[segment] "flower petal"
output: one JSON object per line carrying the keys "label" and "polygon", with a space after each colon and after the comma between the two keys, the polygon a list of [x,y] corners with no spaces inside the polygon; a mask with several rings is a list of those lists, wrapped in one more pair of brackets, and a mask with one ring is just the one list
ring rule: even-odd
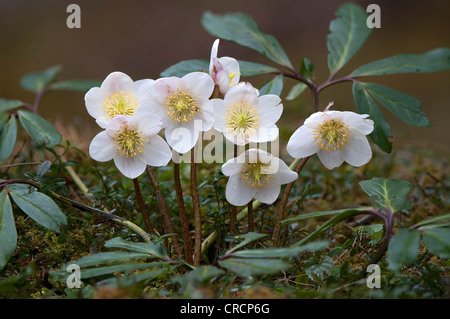
{"label": "flower petal", "polygon": [[280,185],[276,183],[270,182],[267,186],[261,189],[257,190],[255,195],[255,199],[263,203],[268,205],[272,204],[276,201],[279,196],[281,188],[281,186]]}
{"label": "flower petal", "polygon": [[155,135],[148,140],[144,145],[144,149],[142,154],[140,156],[141,160],[147,164],[147,165],[160,167],[165,166],[170,162],[172,156],[172,152],[170,148],[164,139],[158,135]]}
{"label": "flower petal", "polygon": [[124,73],[120,72],[113,72],[106,77],[101,86],[101,89],[106,91],[108,96],[110,93],[123,91],[128,93],[135,94],[135,88],[133,80],[129,76]]}
{"label": "flower petal", "polygon": [[252,106],[257,105],[258,101],[258,95],[257,97],[258,92],[250,83],[246,82],[241,82],[231,87],[227,92],[224,97],[224,99],[227,105],[238,104],[242,104],[246,103]]}
{"label": "flower petal", "polygon": [[146,109],[150,107],[151,100],[149,99],[152,99],[151,94],[155,80],[151,79],[143,79],[134,82],[136,91],[135,96],[138,100],[139,109],[140,108],[144,108]]}
{"label": "flower petal", "polygon": [[182,77],[182,79],[186,86],[188,88],[198,97],[205,97],[209,99],[213,93],[214,87],[214,82],[210,75],[206,73],[202,72],[192,72]]}
{"label": "flower petal", "polygon": [[87,92],[85,96],[85,100],[86,108],[90,116],[91,116],[96,119],[101,116],[105,115],[105,111],[103,109],[103,104],[106,99],[107,95],[104,90],[98,87],[93,87]]}
{"label": "flower petal", "polygon": [[101,162],[105,162],[113,159],[116,153],[115,149],[113,145],[114,141],[107,135],[105,131],[102,131],[95,136],[91,142],[89,146],[89,153],[92,158],[97,161]]}
{"label": "flower petal", "polygon": [[346,125],[348,125],[349,129],[351,133],[358,133],[366,135],[371,134],[374,128],[374,123],[371,119],[367,119],[368,115],[364,114],[363,115],[352,112],[351,112],[345,111],[347,112],[341,112],[345,115],[343,120]]}
{"label": "flower petal", "polygon": [[255,195],[256,189],[249,186],[244,182],[240,175],[232,175],[227,182],[225,195],[228,202],[235,206],[241,206],[245,205],[250,202],[250,201]]}
{"label": "flower petal", "polygon": [[349,164],[353,166],[358,167],[363,165],[369,162],[372,156],[372,153],[370,145],[367,139],[364,135],[356,134],[352,134],[349,138],[348,143],[342,148],[342,152],[344,160]]}
{"label": "flower petal", "polygon": [[272,125],[269,127],[259,127],[255,132],[255,133],[249,136],[249,142],[260,143],[270,142],[275,140],[277,139],[279,134],[279,130],[277,126],[276,125]]}
{"label": "flower petal", "polygon": [[137,178],[139,176],[145,171],[146,167],[146,163],[142,162],[138,156],[126,158],[128,157],[123,157],[119,155],[114,158],[114,162],[119,171],[125,176],[131,179]]}
{"label": "flower petal", "polygon": [[225,163],[223,164],[221,169],[223,174],[226,176],[230,176],[241,173],[240,172],[242,167],[242,163],[239,162],[237,158],[232,158]]}
{"label": "flower petal", "polygon": [[151,95],[157,103],[162,104],[162,105],[167,102],[167,96],[172,95],[172,91],[176,92],[177,88],[181,90],[186,89],[184,82],[178,77],[172,76],[174,77],[169,77],[157,79],[154,84],[152,90]]}
{"label": "flower petal", "polygon": [[165,130],[165,136],[168,144],[176,151],[181,154],[183,154],[192,149],[196,143],[199,137],[199,130],[197,126],[196,128],[195,122],[191,121],[186,123],[179,125],[175,127],[167,127]]}
{"label": "flower petal", "polygon": [[324,166],[329,169],[333,169],[340,166],[344,161],[342,150],[333,151],[329,151],[321,150],[317,153],[319,157],[319,158]]}
{"label": "flower petal", "polygon": [[320,150],[320,148],[314,140],[313,130],[306,126],[307,125],[303,125],[297,129],[290,138],[286,147],[287,152],[294,158],[302,158],[307,157],[314,154]]}
{"label": "flower petal", "polygon": [[279,96],[273,94],[269,94],[258,97],[258,105],[257,109],[260,120],[258,124],[262,127],[267,127],[272,125],[276,123],[280,119],[283,109],[283,105]]}
{"label": "flower petal", "polygon": [[285,162],[278,158],[274,157],[275,158],[273,159],[278,161],[278,169],[277,171],[274,175],[273,181],[271,182],[281,185],[290,183],[294,181],[298,178],[298,173],[297,173],[293,171],[287,166]]}

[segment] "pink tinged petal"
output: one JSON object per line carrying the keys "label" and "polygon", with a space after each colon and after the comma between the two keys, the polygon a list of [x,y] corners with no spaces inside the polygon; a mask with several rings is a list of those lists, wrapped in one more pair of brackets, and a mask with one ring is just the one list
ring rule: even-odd
{"label": "pink tinged petal", "polygon": [[260,126],[270,126],[276,123],[280,119],[283,109],[283,105],[280,98],[277,95],[269,94],[258,97],[258,104],[257,109],[260,120],[259,123]]}
{"label": "pink tinged petal", "polygon": [[181,154],[185,153],[192,149],[196,143],[199,137],[199,132],[198,128],[194,125],[193,121],[182,124],[176,127],[169,127],[165,129],[165,136],[168,144],[176,151]]}
{"label": "pink tinged petal", "polygon": [[237,81],[232,81],[236,83],[240,82],[239,81],[240,75],[240,67],[238,62],[236,59],[229,57],[222,57],[219,59],[229,74],[235,74],[235,78],[237,78]]}
{"label": "pink tinged petal", "polygon": [[167,97],[171,95],[175,92],[176,94],[177,89],[181,90],[185,90],[186,86],[181,78],[175,77],[169,77],[165,78],[161,78],[156,80],[153,86],[152,90],[151,95],[156,102],[160,104],[163,104],[167,102]]}
{"label": "pink tinged petal", "polygon": [[144,111],[139,117],[137,116],[130,120],[130,125],[134,126],[139,131],[143,133],[143,138],[145,139],[155,135],[159,133],[162,128],[162,120],[156,116],[148,112],[144,113]]}
{"label": "pink tinged petal", "polygon": [[248,137],[249,141],[249,142],[260,143],[271,142],[277,139],[279,134],[279,130],[277,126],[273,125],[269,127],[261,127],[257,129],[256,129],[255,133]]}
{"label": "pink tinged petal", "polygon": [[92,88],[87,92],[85,96],[85,100],[86,108],[90,116],[91,116],[96,119],[101,116],[106,114],[103,108],[103,104],[107,96],[107,95],[104,90],[103,90],[98,87],[93,87],[95,88]]}
{"label": "pink tinged petal", "polygon": [[230,88],[225,95],[224,99],[227,105],[242,104],[246,103],[252,106],[257,105],[258,101],[258,95],[257,97],[258,92],[250,83],[246,82],[242,82],[235,85]]}
{"label": "pink tinged petal", "polygon": [[200,97],[205,97],[209,99],[213,93],[214,87],[214,82],[210,75],[204,72],[192,72],[182,77],[182,81],[184,82],[186,86],[195,96]]}
{"label": "pink tinged petal", "polygon": [[263,188],[257,190],[255,195],[255,199],[263,203],[268,205],[272,204],[276,201],[279,196],[281,188],[279,184],[271,182],[269,182],[269,184]]}
{"label": "pink tinged petal", "polygon": [[277,158],[278,162],[278,170],[274,175],[273,181],[271,182],[281,185],[290,183],[298,179],[298,174],[290,169],[285,163],[285,162]]}
{"label": "pink tinged petal", "polygon": [[227,182],[225,195],[228,202],[235,206],[241,206],[245,205],[250,202],[250,200],[254,197],[256,193],[256,189],[249,186],[245,182],[240,175],[232,175]]}
{"label": "pink tinged petal", "polygon": [[209,73],[212,77],[214,72],[213,69],[213,59],[216,58],[217,58],[218,51],[218,47],[220,42],[220,39],[216,39],[213,44],[211,50],[210,58]]}
{"label": "pink tinged petal", "polygon": [[113,144],[114,142],[111,137],[107,135],[105,131],[102,131],[95,136],[91,142],[89,146],[89,153],[92,158],[97,161],[101,162],[105,162],[113,159],[116,153],[115,149]]}
{"label": "pink tinged petal", "polygon": [[118,92],[122,91],[127,92],[134,94],[135,92],[135,88],[133,80],[127,75],[121,72],[114,72],[109,74],[103,82],[100,89],[107,91],[108,95],[113,92]]}
{"label": "pink tinged petal", "polygon": [[330,151],[320,150],[317,154],[322,163],[325,167],[329,169],[333,169],[340,166],[344,161],[342,150],[332,151]]}
{"label": "pink tinged petal", "polygon": [[349,138],[348,143],[342,148],[342,152],[344,160],[349,164],[353,166],[358,167],[368,163],[372,157],[372,153],[370,145],[367,139],[364,135],[352,134]]}
{"label": "pink tinged petal", "polygon": [[294,158],[304,158],[312,155],[318,152],[320,148],[314,140],[313,130],[308,127],[304,125],[295,131],[288,141],[286,149],[290,156]]}
{"label": "pink tinged petal", "polygon": [[131,179],[137,178],[139,176],[145,171],[146,167],[146,163],[145,163],[138,157],[137,156],[133,157],[123,157],[119,155],[114,158],[114,162],[119,171],[125,176]]}
{"label": "pink tinged petal", "polygon": [[151,79],[142,79],[144,80],[139,80],[135,82],[134,81],[135,87],[135,97],[137,98],[138,102],[139,108],[149,108],[152,99],[151,94],[155,80]]}
{"label": "pink tinged petal", "polygon": [[218,58],[213,58],[212,63],[212,73],[210,73],[211,77],[213,80],[214,84],[218,85],[221,93],[223,93],[223,94],[228,90],[230,83],[229,73]]}
{"label": "pink tinged petal", "polygon": [[148,139],[147,143],[144,143],[144,147],[143,151],[140,155],[141,160],[145,163],[151,166],[158,166],[156,167],[166,166],[170,161],[172,156],[172,152],[170,148],[164,139],[158,135],[156,135]]}

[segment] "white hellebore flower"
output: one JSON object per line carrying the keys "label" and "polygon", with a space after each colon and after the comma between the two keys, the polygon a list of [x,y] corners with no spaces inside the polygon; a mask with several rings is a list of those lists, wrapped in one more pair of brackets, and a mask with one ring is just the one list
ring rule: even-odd
{"label": "white hellebore flower", "polygon": [[105,162],[113,159],[116,166],[123,175],[129,178],[133,179],[142,174],[145,170],[147,165],[154,166],[164,166],[168,164],[171,158],[172,153],[169,147],[163,138],[157,135],[161,128],[161,120],[151,116],[132,116],[116,115],[108,124],[105,130],[96,135],[89,146],[89,154],[95,160],[101,162]]}
{"label": "white hellebore flower", "polygon": [[213,44],[210,57],[209,73],[212,78],[222,94],[225,94],[229,88],[238,83],[240,79],[240,69],[238,61],[236,59],[229,57],[224,57],[218,58],[217,56],[219,43],[220,39],[216,39]]}
{"label": "white hellebore flower", "polygon": [[232,87],[225,95],[223,99],[212,99],[216,120],[214,124],[214,128],[223,133],[228,140],[238,145],[244,145],[250,142],[259,143],[274,141],[278,136],[279,129],[275,124],[281,116],[283,109],[283,105],[280,98],[276,95],[270,94],[258,96],[259,92],[249,83],[242,82]]}
{"label": "white hellebore flower", "polygon": [[207,73],[201,72],[193,72],[181,77],[173,77],[161,78],[155,81],[152,92],[153,102],[151,106],[151,112],[162,119],[165,130],[165,136],[168,143],[176,152],[183,154],[190,150],[196,143],[199,137],[199,132],[211,129],[214,121],[213,108],[209,99],[213,92],[214,88],[214,83],[211,77]]}
{"label": "white hellebore flower", "polygon": [[237,157],[229,160],[222,167],[223,174],[229,177],[226,188],[226,198],[229,203],[236,206],[241,206],[248,203],[254,198],[259,201],[266,204],[271,204],[276,201],[280,193],[281,185],[289,183],[294,181],[298,178],[298,174],[290,169],[282,160],[260,149],[250,149]]}
{"label": "white hellebore flower", "polygon": [[347,111],[326,111],[315,113],[305,120],[304,124],[294,132],[287,144],[287,151],[293,158],[302,158],[310,156],[317,153],[322,163],[329,169],[335,168],[341,165],[344,161],[353,166],[358,167],[368,163],[372,155],[372,151],[366,136],[372,132],[374,128],[374,122],[366,117],[370,116],[366,114],[363,115]]}
{"label": "white hellebore flower", "polygon": [[107,124],[117,115],[137,115],[141,110],[145,110],[148,106],[150,101],[150,92],[155,81],[151,79],[145,79],[134,82],[129,76],[121,72],[113,72],[105,78],[100,87],[91,88],[85,95],[85,102],[88,113],[93,117],[101,128],[106,128]]}

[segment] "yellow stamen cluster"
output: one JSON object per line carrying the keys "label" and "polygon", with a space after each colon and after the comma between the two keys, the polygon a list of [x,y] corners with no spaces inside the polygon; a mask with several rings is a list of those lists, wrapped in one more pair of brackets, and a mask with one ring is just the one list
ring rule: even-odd
{"label": "yellow stamen cluster", "polygon": [[135,115],[138,104],[138,100],[134,96],[127,92],[122,91],[118,92],[113,92],[108,96],[103,104],[103,108],[106,113],[108,117],[112,118],[117,115]]}
{"label": "yellow stamen cluster", "polygon": [[348,143],[348,138],[350,135],[350,129],[343,122],[339,120],[332,119],[330,120],[326,120],[313,130],[314,138],[320,148],[327,151],[335,151],[342,148],[346,144]]}
{"label": "yellow stamen cluster", "polygon": [[230,81],[229,86],[231,87],[237,83],[231,81],[233,80],[233,79],[241,73],[238,72],[229,72],[229,79]]}
{"label": "yellow stamen cluster", "polygon": [[[242,178],[250,187],[260,189],[265,188],[270,182],[273,178],[273,174],[267,174],[267,168],[265,168],[269,165],[264,163],[258,162],[254,163],[247,163],[243,164],[241,170],[240,175]],[[265,169],[265,173],[261,172],[264,167]]]}
{"label": "yellow stamen cluster", "polygon": [[113,138],[116,151],[118,153],[123,157],[131,158],[141,153],[144,149],[144,144],[146,141],[146,139],[142,138],[143,132],[137,131],[134,127],[130,127],[126,125],[120,130],[118,130]]}
{"label": "yellow stamen cluster", "polygon": [[241,104],[234,104],[229,107],[226,114],[225,119],[226,123],[227,123],[226,127],[231,129],[238,134],[243,135],[251,135],[255,130],[258,126],[259,122],[259,118],[257,110],[252,106],[246,103]]}
{"label": "yellow stamen cluster", "polygon": [[189,90],[190,89],[184,90],[177,89],[176,92],[172,90],[170,94],[166,97],[167,102],[165,104],[167,109],[166,113],[170,118],[172,120],[178,123],[185,123],[191,121],[195,113],[199,112],[199,108],[197,100],[197,97],[192,94]]}

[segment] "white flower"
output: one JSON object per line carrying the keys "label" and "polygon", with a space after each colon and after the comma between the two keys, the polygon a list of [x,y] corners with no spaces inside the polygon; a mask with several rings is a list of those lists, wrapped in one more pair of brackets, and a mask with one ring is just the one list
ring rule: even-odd
{"label": "white flower", "polygon": [[249,83],[242,82],[232,87],[225,95],[223,99],[212,99],[216,120],[214,124],[214,128],[223,133],[226,138],[235,144],[240,145],[244,145],[250,142],[259,143],[274,141],[278,136],[278,128],[275,124],[281,116],[283,109],[283,105],[280,98],[276,95],[270,94],[258,96],[258,91]]}
{"label": "white flower", "polygon": [[122,174],[129,178],[133,179],[142,174],[145,170],[147,165],[154,166],[164,166],[168,164],[171,158],[172,153],[169,147],[162,137],[157,135],[161,128],[161,120],[151,116],[132,116],[116,115],[108,124],[105,130],[96,135],[91,142],[89,149],[90,156],[95,160],[101,162],[105,162],[113,159],[116,166]]}
{"label": "white flower", "polygon": [[363,115],[347,111],[327,111],[315,113],[305,120],[304,124],[294,132],[287,144],[287,151],[293,158],[302,158],[310,156],[317,153],[322,163],[329,169],[335,168],[341,165],[344,161],[353,166],[358,167],[368,163],[372,156],[372,152],[366,136],[372,132],[374,128],[374,122],[366,117],[370,115]]}
{"label": "white flower", "polygon": [[155,81],[151,79],[140,80],[135,82],[126,74],[119,72],[113,72],[105,78],[100,87],[91,88],[85,95],[85,102],[88,113],[93,117],[101,128],[106,128],[107,125],[115,115],[136,115],[142,110],[148,107],[150,100],[150,92]]}
{"label": "white flower", "polygon": [[250,149],[237,157],[229,160],[222,167],[223,174],[229,177],[226,188],[226,198],[229,203],[236,206],[241,206],[247,204],[253,198],[265,204],[272,204],[278,198],[282,184],[286,184],[294,181],[298,178],[298,174],[293,171],[280,159],[260,149]]}
{"label": "white flower", "polygon": [[200,131],[206,131],[212,128],[214,120],[213,110],[212,105],[209,99],[213,92],[214,88],[214,83],[210,76],[206,73],[200,72],[192,72],[180,78],[176,77],[161,78],[155,81],[151,95],[153,99],[151,106],[151,112],[162,119],[166,139],[168,143],[173,149],[179,153],[185,153],[191,149],[196,143],[198,139]]}
{"label": "white flower", "polygon": [[240,69],[238,61],[236,59],[229,57],[225,57],[217,58],[219,39],[216,39],[212,46],[210,58],[209,73],[212,78],[222,94],[225,94],[229,88],[238,83],[240,79]]}

